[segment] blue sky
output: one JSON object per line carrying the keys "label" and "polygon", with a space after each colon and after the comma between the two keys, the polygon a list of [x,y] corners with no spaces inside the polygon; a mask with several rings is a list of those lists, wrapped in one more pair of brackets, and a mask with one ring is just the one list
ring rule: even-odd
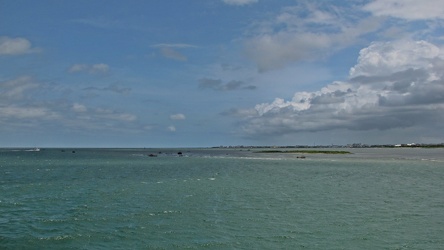
{"label": "blue sky", "polygon": [[145,1],[139,0],[123,1],[101,0],[85,1],[16,0],[0,2],[0,147],[188,147],[230,145],[296,145],[366,143],[371,144],[396,143],[444,143],[444,15],[444,0],[351,0],[347,1],[235,0]]}

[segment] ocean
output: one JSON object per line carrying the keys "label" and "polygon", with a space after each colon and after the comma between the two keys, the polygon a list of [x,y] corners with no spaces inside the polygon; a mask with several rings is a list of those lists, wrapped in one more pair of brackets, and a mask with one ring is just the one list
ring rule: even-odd
{"label": "ocean", "polygon": [[258,149],[43,149],[37,152],[14,149],[0,149],[0,249],[444,249],[444,149],[404,148],[390,148],[346,149],[353,154],[271,154],[257,153]]}

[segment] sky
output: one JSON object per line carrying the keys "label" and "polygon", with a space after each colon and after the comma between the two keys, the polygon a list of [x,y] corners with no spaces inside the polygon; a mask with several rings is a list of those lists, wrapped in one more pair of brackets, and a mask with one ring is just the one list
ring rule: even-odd
{"label": "sky", "polygon": [[298,145],[430,143],[444,143],[444,1],[440,0],[208,0],[130,0],[126,1],[108,0],[0,0],[0,147],[207,147],[225,145]]}

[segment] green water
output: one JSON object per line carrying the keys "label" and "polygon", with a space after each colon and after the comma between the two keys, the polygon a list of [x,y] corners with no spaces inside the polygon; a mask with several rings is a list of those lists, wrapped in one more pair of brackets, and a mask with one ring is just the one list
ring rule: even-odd
{"label": "green water", "polygon": [[[441,150],[427,151],[383,151],[359,150],[351,155],[307,155],[307,159],[297,159],[295,155],[274,155],[235,150],[182,150],[184,157],[178,157],[177,150],[163,150],[121,149],[76,149],[74,154],[71,150],[47,149],[38,152],[0,150],[0,249],[442,249],[444,245],[444,163]],[[147,157],[153,151],[159,157]]]}

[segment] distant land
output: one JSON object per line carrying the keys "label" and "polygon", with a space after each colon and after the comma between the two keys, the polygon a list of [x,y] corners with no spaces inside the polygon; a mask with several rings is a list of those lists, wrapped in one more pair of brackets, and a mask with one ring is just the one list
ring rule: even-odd
{"label": "distant land", "polygon": [[296,153],[315,154],[350,154],[350,152],[348,151],[327,150],[264,150],[262,151],[257,151],[254,153]]}
{"label": "distant land", "polygon": [[339,145],[299,145],[289,146],[291,145],[283,146],[246,146],[242,145],[230,146],[217,146],[211,148],[252,148],[250,149],[257,148],[279,148],[277,149],[300,148],[444,148],[444,143],[436,144],[411,143],[405,144],[379,144],[371,145],[359,143],[353,143],[355,144]]}

